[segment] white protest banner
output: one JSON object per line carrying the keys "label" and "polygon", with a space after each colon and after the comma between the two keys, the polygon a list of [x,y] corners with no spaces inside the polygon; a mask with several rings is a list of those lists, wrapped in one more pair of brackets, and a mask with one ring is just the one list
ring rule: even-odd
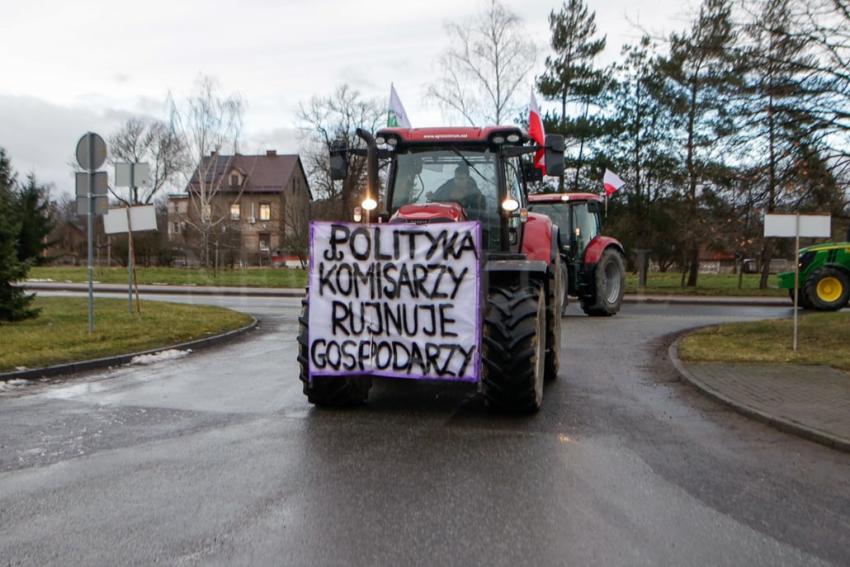
{"label": "white protest banner", "polygon": [[308,353],[310,377],[364,374],[400,378],[478,381],[480,368],[480,225],[476,222],[429,224],[361,224],[313,222],[310,228],[309,325]]}

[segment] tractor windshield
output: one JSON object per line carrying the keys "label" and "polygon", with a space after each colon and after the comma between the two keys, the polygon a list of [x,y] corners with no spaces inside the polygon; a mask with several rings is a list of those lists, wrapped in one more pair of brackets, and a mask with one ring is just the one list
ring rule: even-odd
{"label": "tractor windshield", "polygon": [[498,182],[496,154],[487,150],[477,151],[454,149],[418,150],[397,154],[392,194],[391,213],[403,205],[436,202],[459,202],[469,218],[483,221],[494,215],[498,224]]}

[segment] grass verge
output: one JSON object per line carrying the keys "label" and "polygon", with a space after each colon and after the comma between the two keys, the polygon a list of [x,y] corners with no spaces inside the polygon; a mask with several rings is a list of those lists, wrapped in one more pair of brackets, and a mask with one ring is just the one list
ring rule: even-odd
{"label": "grass verge", "polygon": [[129,314],[126,300],[112,299],[95,299],[95,317],[96,331],[90,338],[87,333],[87,302],[86,298],[37,297],[33,305],[42,309],[38,318],[0,325],[0,372],[12,371],[18,367],[36,368],[61,363],[73,362],[167,346],[175,343],[202,338],[239,328],[249,323],[251,319],[248,315],[217,307],[146,301],[142,303],[141,316]]}
{"label": "grass verge", "polygon": [[789,319],[727,324],[703,329],[685,337],[679,344],[679,355],[683,360],[692,361],[757,363],[791,363],[825,365],[850,372],[850,312],[808,314],[800,318],[799,337],[799,350],[795,354],[792,349],[793,322]]}
{"label": "grass verge", "polygon": [[[253,268],[214,271],[194,268],[138,267],[137,272],[138,284],[196,285],[201,286],[246,287],[301,288],[306,287],[306,271],[298,269]],[[51,266],[31,267],[28,277],[32,279],[52,280],[56,282],[68,282],[81,283],[87,281],[87,272],[85,267]],[[126,268],[101,268],[95,268],[94,279],[102,283],[126,284],[128,277]]]}
{"label": "grass verge", "polygon": [[[681,274],[673,272],[662,273],[658,272],[648,273],[646,294],[675,295],[735,296],[788,297],[788,291],[784,289],[778,289],[776,276],[770,276],[767,289],[758,289],[760,277],[758,274],[744,274],[741,283],[741,288],[738,287],[738,275],[732,274],[699,274],[698,284],[695,288],[681,287]],[[626,281],[626,293],[637,293],[638,276],[634,274],[627,274]]]}

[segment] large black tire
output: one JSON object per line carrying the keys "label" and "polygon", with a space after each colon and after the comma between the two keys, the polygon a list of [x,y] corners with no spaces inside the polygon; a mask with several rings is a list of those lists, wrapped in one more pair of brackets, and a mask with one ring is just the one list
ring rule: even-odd
{"label": "large black tire", "polygon": [[[798,293],[798,306],[803,309],[812,309],[812,307],[808,300],[807,293],[806,295],[805,289],[800,289]],[[794,293],[793,289],[789,289],[789,298],[793,306],[794,298]]]}
{"label": "large black tire", "polygon": [[812,309],[824,311],[835,311],[847,306],[850,299],[850,277],[844,272],[836,268],[825,266],[814,271],[807,279],[804,286],[804,294]]}
{"label": "large black tire", "polygon": [[485,311],[482,350],[483,370],[481,388],[485,402],[489,408],[506,411],[529,413],[536,412],[542,405],[545,358],[545,336],[546,314],[545,298],[540,285],[504,287],[493,286],[489,291]]}
{"label": "large black tire", "polygon": [[550,380],[556,379],[559,371],[560,361],[561,325],[562,309],[561,304],[564,293],[562,289],[566,284],[562,274],[560,256],[557,256],[552,269],[553,276],[549,283],[549,290],[547,295],[546,316],[546,350],[544,371],[545,379]]}
{"label": "large black tire", "polygon": [[595,268],[594,277],[594,288],[591,297],[583,298],[581,304],[583,311],[590,316],[612,316],[620,310],[625,287],[625,265],[622,255],[613,248],[608,248],[603,253]]}
{"label": "large black tire", "polygon": [[298,360],[300,371],[299,377],[303,384],[303,392],[307,397],[309,402],[318,406],[335,406],[340,407],[358,405],[366,401],[372,382],[370,376],[322,377],[314,377],[312,381],[309,380],[309,357],[308,328],[309,320],[307,299],[302,299],[302,310],[298,320],[299,324],[298,345],[299,345]]}
{"label": "large black tire", "polygon": [[569,303],[569,270],[566,261],[561,257],[560,264],[561,279],[563,283],[561,312],[563,317],[565,316]]}

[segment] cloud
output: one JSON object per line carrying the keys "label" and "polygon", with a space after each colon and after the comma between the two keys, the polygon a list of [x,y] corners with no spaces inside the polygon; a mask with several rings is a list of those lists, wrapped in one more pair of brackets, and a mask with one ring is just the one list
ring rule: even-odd
{"label": "cloud", "polygon": [[94,131],[106,137],[132,114],[126,110],[116,109],[91,110],[87,108],[56,105],[31,96],[14,96],[0,95],[0,146],[4,147],[12,162],[13,167],[23,176],[33,170],[42,182],[52,183],[61,191],[73,191],[73,177],[71,165],[77,141],[86,131]]}

